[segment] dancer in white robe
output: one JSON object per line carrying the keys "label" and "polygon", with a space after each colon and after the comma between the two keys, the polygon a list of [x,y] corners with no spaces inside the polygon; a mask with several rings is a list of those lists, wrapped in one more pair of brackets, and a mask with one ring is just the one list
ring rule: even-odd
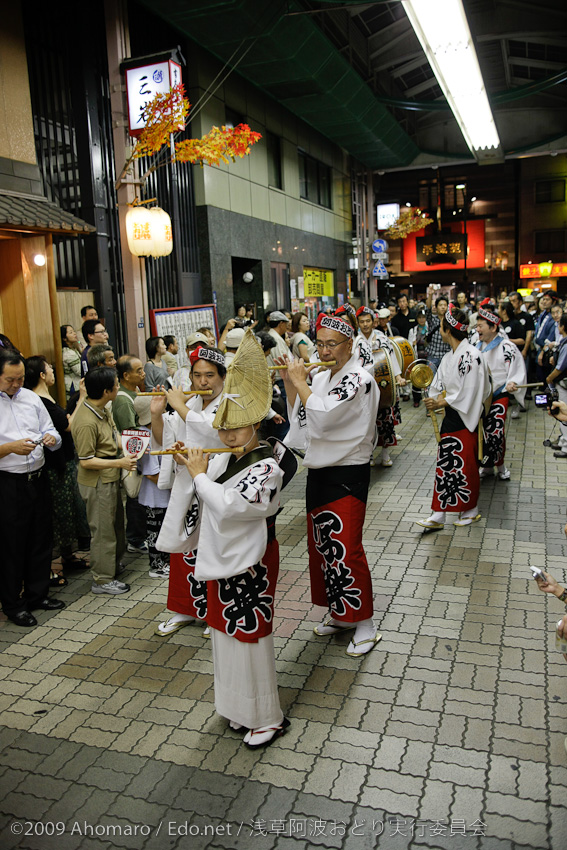
{"label": "dancer in white robe", "polygon": [[[191,533],[193,521],[188,494],[192,481],[184,465],[175,462],[172,455],[164,455],[158,481],[159,489],[171,489],[171,497],[160,531],[160,539],[165,551],[171,553],[167,606],[172,615],[156,627],[156,634],[164,637],[198,620],[204,620],[204,610],[200,602],[202,589],[194,577],[195,553],[187,542]],[[189,353],[192,389],[211,391],[211,396],[185,396],[180,388],[168,391],[164,397],[152,399],[152,431],[155,441],[166,450],[179,441],[187,445],[200,445],[219,448],[222,444],[212,424],[218,409],[226,371],[223,354],[216,348],[200,347]],[[168,402],[173,409],[171,413],[163,413]]]}
{"label": "dancer in white robe", "polygon": [[435,416],[435,410],[445,408],[445,416],[440,428],[441,436],[438,448],[431,517],[416,522],[428,531],[443,529],[446,513],[459,513],[459,517],[453,524],[457,526],[466,526],[482,518],[478,511],[479,478],[478,463],[478,436],[477,431],[483,411],[484,402],[491,394],[491,384],[485,358],[467,342],[467,316],[460,309],[450,307],[441,322],[441,338],[451,346],[451,351],[444,355],[429,390],[429,397],[425,399],[425,407]]}
{"label": "dancer in white robe", "polygon": [[335,365],[317,374],[308,387],[307,372],[301,361],[295,361],[280,373],[286,383],[290,416],[290,430],[285,444],[305,450],[304,464],[308,470],[307,482],[308,544],[312,602],[329,608],[329,616],[313,631],[320,636],[334,634],[346,629],[356,629],[347,649],[348,655],[359,656],[371,651],[380,638],[373,620],[373,598],[371,577],[362,542],[362,533],[370,475],[369,462],[375,440],[375,426],[379,395],[378,385],[368,372],[361,367],[353,350],[354,332],[352,325],[342,318],[323,316],[317,322],[317,346],[322,361],[334,359]]}
{"label": "dancer in white robe", "polygon": [[475,347],[481,352],[487,364],[492,380],[492,402],[484,421],[484,454],[480,471],[480,478],[492,475],[495,466],[499,479],[508,480],[512,476],[505,464],[505,452],[506,448],[505,427],[510,395],[514,396],[520,405],[524,403],[526,388],[518,389],[518,385],[524,385],[527,379],[525,361],[517,345],[499,334],[501,319],[489,305],[479,307],[476,329],[479,339]]}
{"label": "dancer in white robe", "polygon": [[[386,335],[373,327],[374,321],[374,311],[365,306],[361,306],[356,314],[358,322],[359,332],[355,342],[359,345],[363,342],[371,349],[372,362],[368,365],[360,360],[361,364],[374,376],[374,366],[380,352],[386,352],[396,383],[394,390],[407,384],[402,376],[398,360],[396,356],[393,343]],[[395,431],[395,426],[401,424],[401,417],[399,411],[399,403],[394,392],[394,405],[379,408],[376,422],[377,428],[377,444],[381,449],[381,466],[388,467],[394,465],[389,453],[389,448],[397,445],[398,441]],[[375,465],[374,457],[371,457],[371,466]]]}
{"label": "dancer in white robe", "polygon": [[214,671],[215,707],[234,730],[245,729],[244,743],[251,748],[266,746],[284,733],[289,724],[282,712],[277,688],[273,639],[272,635],[275,592],[279,567],[279,552],[275,532],[275,518],[280,506],[279,494],[284,475],[275,454],[282,460],[290,454],[280,442],[276,448],[258,442],[257,431],[271,404],[271,384],[262,349],[248,329],[228,373],[225,390],[214,423],[225,446],[236,451],[216,455],[210,463],[202,448],[190,448],[186,455],[177,456],[191,474],[193,499],[196,510],[196,525],[189,543],[196,552],[195,578],[206,586],[204,602],[211,631]]}

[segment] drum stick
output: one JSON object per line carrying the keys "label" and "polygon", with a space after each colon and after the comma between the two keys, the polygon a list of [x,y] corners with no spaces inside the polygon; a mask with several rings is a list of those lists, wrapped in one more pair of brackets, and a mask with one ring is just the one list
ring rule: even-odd
{"label": "drum stick", "polygon": [[[305,368],[308,370],[315,368],[332,366],[336,365],[336,361],[316,361],[316,362],[305,364]],[[268,367],[268,370],[271,371],[284,370],[288,368],[288,365],[278,366]]]}
{"label": "drum stick", "polygon": [[[200,391],[196,390],[191,390],[189,391],[183,391],[185,395],[198,395],[203,396],[212,395],[213,391],[211,390],[204,390]],[[164,391],[152,391],[150,392],[141,392],[136,395],[140,396],[162,396],[166,394]]]}
{"label": "drum stick", "polygon": [[[226,453],[228,452],[236,454],[240,454],[244,452],[244,447],[237,447],[231,448],[227,447],[223,448],[208,448],[202,449],[203,453]],[[150,451],[150,455],[164,455],[183,454],[187,454],[189,450],[188,448],[182,448],[180,449],[171,449]]]}
{"label": "drum stick", "polygon": [[[441,439],[439,427],[436,415],[437,411],[431,410],[427,414],[431,419],[437,443],[440,443]],[[445,398],[446,393],[444,389],[441,394]]]}
{"label": "drum stick", "polygon": [[525,388],[531,388],[544,386],[545,382],[541,381],[541,382],[522,384],[524,385],[517,385],[518,389]]}

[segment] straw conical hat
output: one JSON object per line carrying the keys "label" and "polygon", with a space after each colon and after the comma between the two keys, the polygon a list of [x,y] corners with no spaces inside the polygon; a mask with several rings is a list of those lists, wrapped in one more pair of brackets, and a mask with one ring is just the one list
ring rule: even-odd
{"label": "straw conical hat", "polygon": [[261,422],[266,416],[270,408],[272,399],[272,385],[262,347],[249,327],[228,369],[220,404],[212,426],[217,429],[236,429]]}

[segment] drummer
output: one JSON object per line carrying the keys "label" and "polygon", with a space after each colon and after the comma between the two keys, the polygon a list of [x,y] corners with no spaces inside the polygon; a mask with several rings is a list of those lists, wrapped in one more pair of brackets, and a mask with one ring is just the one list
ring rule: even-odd
{"label": "drummer", "polygon": [[361,656],[372,650],[380,638],[373,620],[373,597],[371,576],[362,543],[362,535],[370,477],[369,460],[372,452],[379,395],[378,385],[360,365],[353,351],[354,335],[352,324],[341,317],[320,316],[317,323],[316,346],[322,361],[335,360],[335,365],[318,373],[308,387],[307,372],[302,362],[296,360],[280,373],[286,384],[290,429],[284,442],[291,447],[305,450],[304,464],[308,470],[307,480],[308,544],[312,602],[328,608],[328,614],[314,630],[317,636],[333,635],[345,630],[355,630],[347,649],[348,656]]}
{"label": "drummer", "polygon": [[429,398],[425,399],[425,406],[434,416],[437,409],[445,409],[445,416],[441,428],[441,438],[438,448],[431,516],[416,523],[428,530],[438,530],[444,527],[446,513],[460,513],[459,517],[453,524],[457,526],[467,526],[481,519],[478,510],[479,479],[478,460],[479,439],[477,431],[483,410],[483,404],[492,391],[486,361],[477,350],[467,341],[468,323],[466,313],[451,306],[443,317],[440,328],[441,338],[450,346],[450,350],[442,359],[431,385]]}
{"label": "drummer", "polygon": [[[402,387],[406,385],[406,381],[402,376],[398,360],[396,356],[393,344],[384,333],[380,333],[373,327],[374,319],[374,312],[369,307],[361,306],[356,313],[359,330],[356,342],[365,343],[370,347],[372,354],[372,363],[368,365],[361,362],[361,365],[373,374],[375,365],[380,358],[380,353],[385,352],[397,386]],[[389,453],[390,447],[398,445],[394,427],[402,422],[394,386],[392,390],[394,405],[379,408],[376,422],[378,439],[377,446],[381,448],[381,466],[390,467],[394,464]],[[371,467],[375,465],[374,455],[370,462]],[[385,311],[389,317],[389,310]]]}

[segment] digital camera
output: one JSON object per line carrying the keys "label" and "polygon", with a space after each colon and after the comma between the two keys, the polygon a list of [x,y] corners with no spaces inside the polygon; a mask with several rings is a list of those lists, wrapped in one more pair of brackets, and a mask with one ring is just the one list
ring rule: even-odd
{"label": "digital camera", "polygon": [[551,411],[552,415],[557,415],[560,410],[551,410],[553,403],[559,400],[559,396],[558,391],[555,387],[548,385],[544,392],[536,393],[535,398],[535,406],[539,408],[546,408]]}

